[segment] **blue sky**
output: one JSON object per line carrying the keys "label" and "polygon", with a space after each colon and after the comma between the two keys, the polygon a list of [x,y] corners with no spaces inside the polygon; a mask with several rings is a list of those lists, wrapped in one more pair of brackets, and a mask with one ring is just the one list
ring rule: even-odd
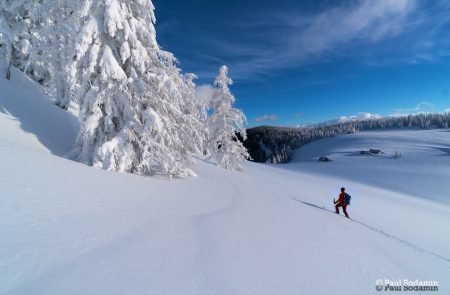
{"label": "blue sky", "polygon": [[224,64],[230,68],[230,76],[235,82],[232,88],[237,100],[236,106],[245,112],[250,126],[263,125],[296,126],[334,119],[342,117],[398,114],[424,112],[442,112],[450,108],[450,0],[356,0],[342,1],[320,0],[227,0],[152,0],[156,8],[158,41],[163,48],[174,53],[184,71],[196,73],[199,77],[198,84],[207,84],[212,82],[220,66]]}

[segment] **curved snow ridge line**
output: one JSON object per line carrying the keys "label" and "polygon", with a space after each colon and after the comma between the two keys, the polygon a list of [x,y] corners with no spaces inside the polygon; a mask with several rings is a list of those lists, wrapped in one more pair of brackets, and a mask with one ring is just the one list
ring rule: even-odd
{"label": "curved snow ridge line", "polygon": [[[350,218],[351,221],[359,224],[371,230],[379,233],[388,238],[395,240],[404,245],[408,247],[416,250],[420,252],[428,254],[445,261],[450,263],[450,258],[445,257],[441,255],[425,249],[416,245],[412,243],[397,237],[382,230],[369,225],[360,221],[353,219]],[[319,209],[330,212],[335,214],[335,212],[326,208],[325,206],[319,206],[315,204],[296,199],[296,198],[291,197],[293,200],[303,204],[306,205]]]}

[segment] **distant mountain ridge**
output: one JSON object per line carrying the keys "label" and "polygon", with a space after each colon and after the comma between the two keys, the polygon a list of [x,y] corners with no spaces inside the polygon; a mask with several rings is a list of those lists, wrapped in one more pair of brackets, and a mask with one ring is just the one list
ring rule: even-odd
{"label": "distant mountain ridge", "polygon": [[436,128],[438,129],[449,128],[450,124],[450,112],[444,113],[426,113],[410,115],[390,117],[354,120],[331,124],[326,123],[308,127],[295,128],[264,126],[256,127],[247,129],[247,140],[243,143],[249,152],[253,161],[263,163],[286,163],[290,161],[294,150],[300,148],[301,146],[316,140],[343,134],[350,134],[362,131],[380,129],[403,129],[407,128],[430,129]]}

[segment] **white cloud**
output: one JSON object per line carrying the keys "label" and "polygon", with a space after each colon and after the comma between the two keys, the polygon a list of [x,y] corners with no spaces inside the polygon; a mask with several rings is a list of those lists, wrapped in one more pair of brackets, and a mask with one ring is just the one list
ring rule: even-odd
{"label": "white cloud", "polygon": [[444,111],[446,113],[450,113],[450,108],[449,108]]}
{"label": "white cloud", "polygon": [[364,112],[360,112],[356,115],[350,116],[341,116],[338,120],[338,122],[343,122],[359,120],[379,119],[383,116],[379,114],[375,114]]}
{"label": "white cloud", "polygon": [[254,122],[259,122],[257,123],[265,122],[276,121],[278,118],[278,116],[274,114],[270,114],[272,115],[264,115],[260,117],[254,118]]}
{"label": "white cloud", "polygon": [[379,114],[375,114],[364,112],[359,112],[358,114],[349,116],[342,116],[337,119],[335,119],[316,124],[310,124],[313,126],[326,126],[353,121],[362,120],[367,120],[378,119],[383,118],[383,116]]}
{"label": "white cloud", "polygon": [[215,92],[215,88],[211,85],[210,84],[206,84],[204,85],[200,85],[196,87],[196,97],[201,100],[204,104],[209,105],[213,97]]}
{"label": "white cloud", "polygon": [[396,110],[394,114],[392,115],[398,115],[413,114],[422,113],[435,112],[436,110],[435,105],[427,101],[421,101],[423,102],[419,102],[415,107],[411,108],[400,109]]}
{"label": "white cloud", "polygon": [[430,110],[434,110],[435,108],[434,104],[431,103],[426,101],[425,101],[418,103],[414,109],[415,111]]}

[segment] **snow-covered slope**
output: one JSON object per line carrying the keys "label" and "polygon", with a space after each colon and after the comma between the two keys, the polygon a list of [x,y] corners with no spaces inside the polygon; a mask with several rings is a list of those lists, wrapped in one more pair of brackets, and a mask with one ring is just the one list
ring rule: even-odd
{"label": "snow-covered slope", "polygon": [[[406,130],[370,131],[320,140],[304,146],[295,153],[292,163],[288,167],[297,170],[307,171],[311,173],[323,174],[360,182],[387,189],[405,193],[421,198],[444,202],[450,204],[449,186],[446,184],[450,178],[450,129],[437,129],[433,130]],[[359,153],[370,149],[380,149],[382,154],[369,156]],[[333,161],[325,164],[317,162],[317,158],[322,156],[327,156]]]}
{"label": "snow-covered slope", "polygon": [[3,78],[4,69],[4,65],[0,62],[0,71],[1,75],[0,82],[0,112],[9,119],[15,121],[23,132],[17,132],[19,137],[23,133],[33,135],[37,147],[37,142],[51,152],[60,156],[65,154],[70,151],[78,129],[77,120],[74,116],[62,111],[49,100],[39,86],[35,85],[26,77],[22,75],[19,71],[12,69],[12,80],[8,81]]}
{"label": "snow-covered slope", "polygon": [[[72,117],[53,106],[34,84],[14,72],[12,82],[0,79],[0,279],[0,294],[296,294],[380,294],[375,289],[376,279],[437,280],[440,284],[440,294],[448,294],[450,272],[449,249],[450,207],[445,203],[412,196],[407,191],[386,186],[381,189],[368,182],[359,182],[333,174],[311,174],[299,166],[271,166],[247,163],[245,173],[230,172],[202,162],[196,169],[198,177],[181,180],[171,180],[114,173],[94,169],[61,157],[68,153],[75,135]],[[321,208],[330,208],[331,201],[343,183],[349,187],[354,203],[348,212],[358,221],[347,220]]]}

